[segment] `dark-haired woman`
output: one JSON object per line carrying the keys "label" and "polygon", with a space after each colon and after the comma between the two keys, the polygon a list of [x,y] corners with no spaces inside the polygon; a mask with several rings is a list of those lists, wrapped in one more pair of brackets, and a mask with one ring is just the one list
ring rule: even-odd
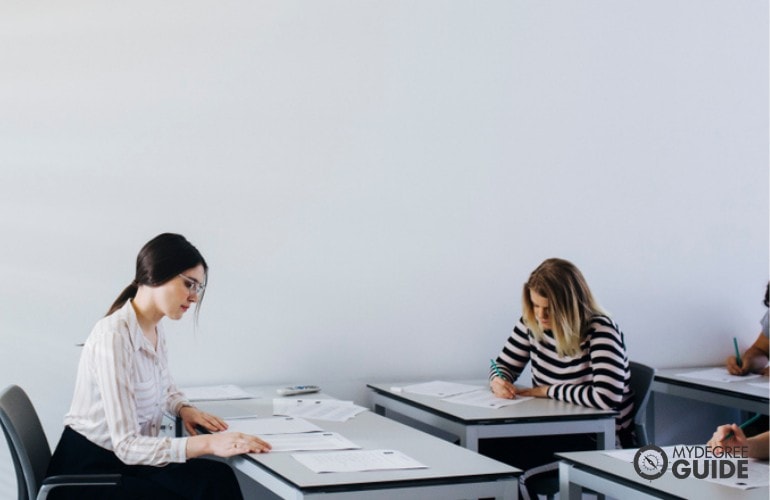
{"label": "dark-haired woman", "polygon": [[[115,473],[122,474],[122,486],[108,491],[97,488],[59,488],[54,498],[209,499],[242,499],[235,475],[227,465],[214,461],[195,458],[204,455],[227,457],[241,453],[269,451],[269,444],[253,436],[225,431],[227,426],[220,418],[194,408],[176,387],[168,370],[166,345],[161,319],[167,317],[176,320],[202,299],[207,279],[208,266],[199,251],[181,235],[164,233],[149,241],[141,250],[137,258],[135,278],[112,305],[106,317],[97,322],[86,342],[80,360],[72,405],[64,420],[65,428],[49,466],[48,475],[65,474]],[[159,430],[164,411],[181,418],[190,436],[181,438],[159,437]],[[212,434],[197,434],[196,425],[207,429]]]}

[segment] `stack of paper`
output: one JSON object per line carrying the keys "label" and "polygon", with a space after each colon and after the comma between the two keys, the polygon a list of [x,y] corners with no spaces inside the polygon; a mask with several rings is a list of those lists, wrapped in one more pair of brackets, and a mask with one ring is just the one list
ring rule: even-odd
{"label": "stack of paper", "polygon": [[273,413],[276,415],[284,415],[296,417],[309,418],[332,421],[343,422],[362,412],[367,411],[366,408],[356,405],[351,401],[343,401],[331,399],[295,399],[277,398],[273,400]]}
{"label": "stack of paper", "polygon": [[316,473],[349,472],[402,469],[426,468],[428,467],[400,452],[392,450],[357,450],[328,453],[313,453],[293,454],[292,457]]}
{"label": "stack of paper", "polygon": [[254,397],[240,387],[235,385],[228,384],[226,385],[206,386],[188,387],[180,390],[187,397],[189,401],[213,401],[224,400],[247,399]]}
{"label": "stack of paper", "polygon": [[321,428],[310,422],[301,418],[277,416],[273,417],[226,420],[228,431],[240,432],[258,436],[270,444],[273,452],[316,450],[337,450],[356,449],[360,447],[337,433],[329,432],[324,432]]}
{"label": "stack of paper", "polygon": [[522,397],[518,396],[514,399],[497,398],[488,388],[460,394],[443,399],[443,401],[459,404],[488,408],[499,408],[516,404],[532,399],[532,397]]}
{"label": "stack of paper", "polygon": [[447,397],[468,392],[475,391],[482,387],[472,385],[448,382],[440,381],[433,381],[424,383],[416,384],[403,387],[403,391],[423,395],[441,397]]}
{"label": "stack of paper", "polygon": [[228,431],[232,431],[259,436],[278,434],[290,434],[314,432],[320,432],[323,430],[316,425],[304,419],[291,417],[272,417],[236,419],[227,419]]}
{"label": "stack of paper", "polygon": [[740,382],[761,377],[757,374],[743,376],[733,375],[728,372],[726,368],[712,368],[710,369],[702,370],[678,374],[678,376],[716,382]]}

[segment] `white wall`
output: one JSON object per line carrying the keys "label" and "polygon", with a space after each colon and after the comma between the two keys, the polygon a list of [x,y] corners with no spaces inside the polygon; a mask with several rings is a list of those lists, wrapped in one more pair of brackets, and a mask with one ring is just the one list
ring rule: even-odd
{"label": "white wall", "polygon": [[[70,400],[80,343],[122,288],[132,279],[135,255],[144,242],[161,231],[181,232],[200,248],[211,265],[210,282],[197,333],[189,318],[169,326],[173,370],[179,384],[313,382],[340,396],[364,401],[366,381],[482,376],[517,318],[521,283],[541,260],[555,255],[571,259],[583,270],[596,294],[623,327],[631,357],[660,367],[721,362],[736,334],[745,348],[756,336],[768,270],[768,4],[763,1],[690,0],[630,2],[592,1],[262,1],[70,2],[6,0],[0,7],[0,348],[0,385],[21,384],[34,398],[53,443]],[[13,487],[7,460],[1,460],[0,486]]]}

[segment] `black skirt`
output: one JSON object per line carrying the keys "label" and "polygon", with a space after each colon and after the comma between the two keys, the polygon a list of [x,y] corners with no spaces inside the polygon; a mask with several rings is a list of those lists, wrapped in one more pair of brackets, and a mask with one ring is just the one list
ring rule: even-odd
{"label": "black skirt", "polygon": [[66,474],[122,474],[121,486],[115,487],[56,487],[49,497],[55,500],[68,499],[144,499],[235,500],[242,500],[242,495],[237,480],[232,470],[227,464],[207,459],[191,459],[184,463],[174,463],[163,466],[131,465],[125,464],[111,451],[100,447],[69,427],[66,426],[49,465],[47,476]]}

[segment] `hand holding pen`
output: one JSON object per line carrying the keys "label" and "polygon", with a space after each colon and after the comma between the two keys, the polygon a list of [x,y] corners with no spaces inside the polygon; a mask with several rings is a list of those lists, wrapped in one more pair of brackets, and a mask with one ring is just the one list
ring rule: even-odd
{"label": "hand holding pen", "polygon": [[490,366],[496,375],[490,382],[490,388],[496,397],[507,399],[514,399],[516,396],[516,390],[514,386],[502,372],[497,365],[494,360],[490,360]]}

